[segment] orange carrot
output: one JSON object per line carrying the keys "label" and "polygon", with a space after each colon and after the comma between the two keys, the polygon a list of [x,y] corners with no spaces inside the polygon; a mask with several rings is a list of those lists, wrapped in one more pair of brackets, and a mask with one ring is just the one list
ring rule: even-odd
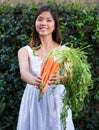
{"label": "orange carrot", "polygon": [[44,80],[45,85],[46,84],[48,79],[50,75],[51,70],[54,62],[54,57],[50,57],[49,61],[50,59],[50,61],[48,65],[46,65],[46,69],[45,72],[46,72],[45,75],[46,73]]}
{"label": "orange carrot", "polygon": [[50,75],[54,74],[58,71],[59,67],[58,61],[57,63],[55,60],[54,65],[50,73]]}
{"label": "orange carrot", "polygon": [[44,87],[41,91],[40,93],[42,94],[43,93],[47,91],[45,90],[47,90],[49,85],[48,84],[48,80],[51,75],[56,73],[58,71],[59,67],[59,65],[57,61],[54,61],[54,57],[52,56],[50,56],[47,62],[44,70],[42,75],[44,86]]}
{"label": "orange carrot", "polygon": [[[53,57],[51,56],[50,55],[49,59],[48,59],[46,64],[42,75],[42,79],[44,83],[45,85],[48,77],[48,71],[50,71],[52,62],[53,62]],[[47,77],[47,78],[46,79],[46,77]]]}
{"label": "orange carrot", "polygon": [[44,87],[40,93],[41,94],[45,93],[47,91],[48,87],[48,82],[47,82]]}

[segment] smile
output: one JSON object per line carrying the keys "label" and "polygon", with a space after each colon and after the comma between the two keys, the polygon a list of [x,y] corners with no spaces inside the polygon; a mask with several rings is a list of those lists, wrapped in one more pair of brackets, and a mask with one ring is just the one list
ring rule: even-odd
{"label": "smile", "polygon": [[39,29],[43,31],[45,31],[49,29],[47,28],[43,28],[45,27]]}

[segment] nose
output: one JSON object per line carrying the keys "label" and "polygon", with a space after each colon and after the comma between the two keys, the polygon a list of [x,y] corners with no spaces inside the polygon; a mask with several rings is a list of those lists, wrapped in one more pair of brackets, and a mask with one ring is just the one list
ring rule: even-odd
{"label": "nose", "polygon": [[47,23],[47,21],[46,20],[42,20],[41,23],[41,25],[46,25]]}

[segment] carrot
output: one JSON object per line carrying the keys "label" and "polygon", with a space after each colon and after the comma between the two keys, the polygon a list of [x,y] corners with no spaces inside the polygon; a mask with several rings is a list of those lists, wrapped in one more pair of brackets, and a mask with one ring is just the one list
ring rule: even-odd
{"label": "carrot", "polygon": [[47,82],[44,87],[40,93],[41,94],[45,93],[47,90],[48,86],[48,82]]}
{"label": "carrot", "polygon": [[50,59],[48,59],[46,64],[44,68],[43,74],[42,75],[42,79],[44,83],[45,84],[47,80],[46,77],[47,76],[48,78],[47,74],[48,76],[48,70],[52,69],[51,68],[51,64],[53,60],[53,59],[52,55],[51,57],[48,58]]}
{"label": "carrot", "polygon": [[44,88],[42,89],[40,93],[42,94],[43,93],[47,91],[45,90],[47,90],[49,85],[48,84],[48,80],[50,76],[58,71],[59,67],[59,65],[57,61],[54,61],[54,57],[52,56],[50,56],[47,62],[44,70],[42,75],[44,84]]}
{"label": "carrot", "polygon": [[54,62],[54,57],[51,56],[47,65],[46,64],[45,74],[44,83],[46,84],[48,79],[50,75],[51,70]]}
{"label": "carrot", "polygon": [[[41,92],[44,87],[46,83],[47,79],[46,78],[46,82],[45,79],[47,75],[47,71],[50,64],[50,62],[54,61],[52,59],[52,57],[49,57],[47,60],[42,63],[41,68],[40,76],[42,77],[42,81],[43,81],[39,87],[39,88]],[[51,68],[51,67],[50,66],[50,68]]]}
{"label": "carrot", "polygon": [[50,73],[50,75],[51,75],[57,72],[59,68],[59,66],[58,61],[57,63],[55,60],[54,65]]}

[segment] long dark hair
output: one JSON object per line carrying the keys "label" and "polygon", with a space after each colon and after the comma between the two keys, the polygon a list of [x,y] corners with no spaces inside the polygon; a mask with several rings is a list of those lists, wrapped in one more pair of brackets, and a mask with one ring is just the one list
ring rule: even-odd
{"label": "long dark hair", "polygon": [[45,11],[49,11],[51,14],[54,20],[55,24],[55,28],[52,34],[52,37],[54,41],[60,44],[61,42],[61,36],[59,27],[59,23],[57,14],[55,10],[50,6],[44,6],[40,8],[36,13],[34,19],[33,27],[32,36],[31,42],[29,44],[31,47],[35,47],[40,46],[41,42],[38,32],[36,30],[35,23],[37,18],[41,13]]}

